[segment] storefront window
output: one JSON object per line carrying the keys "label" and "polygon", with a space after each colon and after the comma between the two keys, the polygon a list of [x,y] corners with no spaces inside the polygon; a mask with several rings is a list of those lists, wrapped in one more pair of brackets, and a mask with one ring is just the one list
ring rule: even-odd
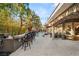
{"label": "storefront window", "polygon": [[75,25],[75,34],[78,35],[79,35],[79,22],[76,22]]}
{"label": "storefront window", "polygon": [[70,31],[71,33],[71,23],[66,23],[65,27],[65,31],[67,35],[71,35]]}

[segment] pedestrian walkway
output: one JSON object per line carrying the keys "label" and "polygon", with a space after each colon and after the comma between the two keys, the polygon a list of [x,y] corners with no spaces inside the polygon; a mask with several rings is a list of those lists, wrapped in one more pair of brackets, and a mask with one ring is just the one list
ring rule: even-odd
{"label": "pedestrian walkway", "polygon": [[47,35],[44,37],[42,37],[43,33],[39,33],[39,34],[35,39],[35,40],[31,46],[31,50],[28,46],[26,49],[26,51],[23,51],[25,50],[21,48],[21,47],[10,55],[11,56],[73,56],[78,55],[79,57],[79,41],[63,40],[61,39],[53,39],[49,37],[51,36]]}

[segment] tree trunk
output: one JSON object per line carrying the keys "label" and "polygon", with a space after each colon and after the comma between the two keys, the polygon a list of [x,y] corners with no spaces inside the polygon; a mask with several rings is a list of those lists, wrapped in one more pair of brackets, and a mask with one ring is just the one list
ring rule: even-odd
{"label": "tree trunk", "polygon": [[22,25],[22,16],[21,18],[20,27],[18,33],[19,35],[21,33]]}

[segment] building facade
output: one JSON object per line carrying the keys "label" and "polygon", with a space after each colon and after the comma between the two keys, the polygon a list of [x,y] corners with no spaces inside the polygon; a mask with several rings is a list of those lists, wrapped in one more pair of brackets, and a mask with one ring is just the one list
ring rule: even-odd
{"label": "building facade", "polygon": [[48,20],[48,24],[47,22],[46,26],[49,32],[50,30],[54,35],[54,37],[57,33],[58,36],[64,37],[64,36],[69,39],[73,39],[78,40],[79,38],[79,4],[77,3],[61,3],[63,4],[58,4],[58,5],[54,11],[51,15]]}

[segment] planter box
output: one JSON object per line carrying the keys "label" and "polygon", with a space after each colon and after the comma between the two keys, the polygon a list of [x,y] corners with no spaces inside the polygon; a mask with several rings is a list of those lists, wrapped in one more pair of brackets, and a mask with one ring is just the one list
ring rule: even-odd
{"label": "planter box", "polygon": [[1,49],[0,47],[0,52],[12,52],[16,50],[21,46],[21,42],[17,41],[19,40],[9,39],[4,39],[2,45]]}

